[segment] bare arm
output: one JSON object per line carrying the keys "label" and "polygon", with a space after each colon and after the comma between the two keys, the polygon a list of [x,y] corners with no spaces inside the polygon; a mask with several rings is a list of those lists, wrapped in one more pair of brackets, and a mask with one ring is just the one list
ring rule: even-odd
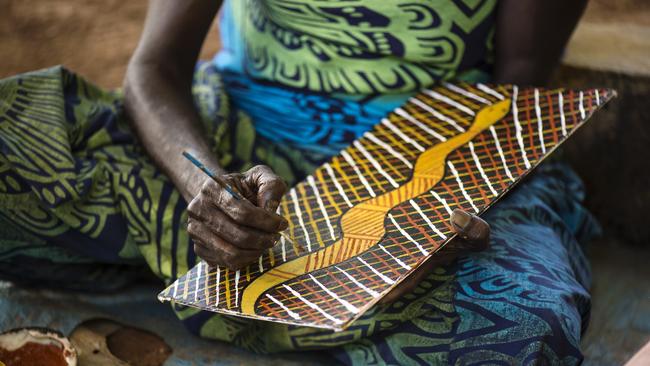
{"label": "bare arm", "polygon": [[[189,204],[188,234],[193,238],[195,252],[210,264],[238,268],[253,261],[277,240],[277,232],[286,228],[288,222],[274,212],[286,187],[283,181],[267,167],[257,166],[242,174],[227,174],[218,164],[218,159],[211,152],[194,105],[191,90],[193,72],[203,41],[220,5],[218,0],[151,0],[141,40],[129,64],[125,81],[125,107],[139,141],[153,161],[172,182]],[[237,187],[248,200],[236,200],[183,157],[181,152],[186,149],[233,186]]]}
{"label": "bare arm", "polygon": [[171,180],[188,202],[197,194],[201,181],[198,170],[186,169],[187,163],[181,155],[183,149],[191,148],[196,155],[215,171],[223,172],[217,163],[216,157],[210,154],[208,144],[202,133],[198,114],[193,104],[191,86],[193,72],[203,41],[220,5],[218,0],[189,0],[185,1],[163,0],[152,0],[147,15],[144,30],[138,46],[128,66],[124,87],[125,93],[125,106],[132,122],[132,126],[145,149],[154,162]]}
{"label": "bare arm", "polygon": [[583,12],[588,0],[500,0],[497,11],[496,41],[496,60],[494,76],[494,83],[513,83],[523,85],[543,85],[547,82],[558,63],[568,40]]}

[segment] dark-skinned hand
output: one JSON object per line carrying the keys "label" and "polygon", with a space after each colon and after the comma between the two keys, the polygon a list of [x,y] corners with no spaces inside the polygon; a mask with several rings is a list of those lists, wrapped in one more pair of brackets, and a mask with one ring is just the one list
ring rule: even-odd
{"label": "dark-skinned hand", "polygon": [[193,198],[188,207],[188,233],[193,240],[195,253],[212,266],[223,266],[235,270],[253,262],[266,250],[274,245],[279,238],[279,232],[285,230],[288,226],[286,219],[275,213],[281,199],[287,188],[283,180],[268,167],[260,165],[252,168],[244,173],[236,173],[221,175],[222,179],[239,191],[247,199],[238,200],[210,178],[206,178],[198,194]]}
{"label": "dark-skinned hand", "polygon": [[452,227],[458,235],[438,252],[431,257],[416,270],[384,297],[380,300],[379,304],[388,304],[393,302],[405,294],[414,290],[422,279],[432,272],[434,268],[446,265],[450,263],[458,257],[467,253],[485,250],[489,247],[490,229],[489,224],[477,216],[458,209],[452,212],[450,220]]}

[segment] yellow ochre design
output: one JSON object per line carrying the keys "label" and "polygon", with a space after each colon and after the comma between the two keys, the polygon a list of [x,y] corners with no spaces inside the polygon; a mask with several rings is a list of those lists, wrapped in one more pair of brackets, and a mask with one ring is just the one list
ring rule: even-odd
{"label": "yellow ochre design", "polygon": [[363,252],[379,242],[385,233],[384,223],[385,217],[391,208],[406,200],[414,198],[430,189],[442,179],[445,171],[445,164],[448,154],[472,140],[475,136],[501,119],[510,111],[510,100],[507,99],[484,108],[478,112],[470,129],[426,150],[417,158],[412,178],[402,186],[354,206],[341,217],[340,224],[343,237],[331,245],[282,264],[269,270],[258,277],[244,289],[241,301],[241,313],[254,315],[256,302],[260,296],[268,290],[284,282],[289,278],[295,278],[318,269],[337,264]]}

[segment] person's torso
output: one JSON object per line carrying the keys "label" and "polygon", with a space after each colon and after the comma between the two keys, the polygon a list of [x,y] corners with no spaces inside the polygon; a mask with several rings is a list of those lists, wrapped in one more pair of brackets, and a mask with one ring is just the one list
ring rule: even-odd
{"label": "person's torso", "polygon": [[227,0],[224,6],[220,27],[222,34],[223,49],[216,58],[217,65],[224,70],[243,74],[251,78],[306,91],[348,94],[381,94],[413,91],[430,85],[438,80],[454,78],[462,74],[490,71],[496,0],[363,0],[335,1],[313,0]]}

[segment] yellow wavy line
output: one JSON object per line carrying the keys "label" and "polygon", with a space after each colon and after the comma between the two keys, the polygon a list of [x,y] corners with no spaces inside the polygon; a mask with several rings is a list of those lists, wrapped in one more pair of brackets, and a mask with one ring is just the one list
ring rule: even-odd
{"label": "yellow wavy line", "polygon": [[[400,187],[354,206],[342,216],[340,222],[343,238],[338,240],[334,244],[290,261],[271,269],[255,279],[244,290],[242,295],[241,308],[243,314],[255,315],[255,305],[259,297],[268,290],[288,280],[286,274],[292,274],[294,278],[324,267],[339,263],[363,252],[380,241],[385,233],[384,223],[385,215],[397,204],[420,195],[439,182],[444,176],[446,159],[449,153],[469,142],[479,133],[504,117],[510,110],[510,100],[504,100],[480,110],[476,117],[474,122],[469,130],[432,147],[423,152],[416,161],[412,178]],[[353,242],[357,244],[354,250],[348,250],[346,256],[330,262],[330,255],[349,248]],[[317,255],[328,260],[315,261]]]}

